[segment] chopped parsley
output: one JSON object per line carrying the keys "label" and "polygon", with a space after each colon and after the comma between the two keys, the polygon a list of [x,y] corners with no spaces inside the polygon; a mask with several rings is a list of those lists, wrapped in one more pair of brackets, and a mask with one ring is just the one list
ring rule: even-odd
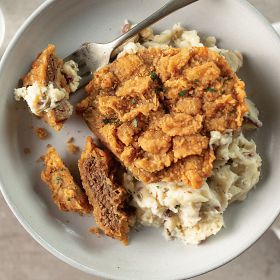
{"label": "chopped parsley", "polygon": [[168,87],[163,87],[163,90],[164,94],[167,94],[170,88]]}
{"label": "chopped parsley", "polygon": [[60,178],[59,176],[55,178],[55,180],[56,184],[61,185],[63,181],[61,177]]}
{"label": "chopped parsley", "polygon": [[113,120],[111,119],[106,118],[101,121],[105,124],[109,124],[113,122]]}
{"label": "chopped parsley", "polygon": [[138,120],[137,119],[133,119],[132,122],[133,127],[137,128],[138,126]]}
{"label": "chopped parsley", "polygon": [[155,88],[155,92],[158,93],[162,92],[162,89],[160,87],[156,87],[158,88]]}
{"label": "chopped parsley", "polygon": [[159,189],[161,187],[157,185],[156,188]]}
{"label": "chopped parsley", "polygon": [[159,80],[159,78],[157,74],[155,74],[157,73],[153,71],[151,72],[150,73],[150,78],[154,81]]}
{"label": "chopped parsley", "polygon": [[178,94],[180,97],[184,97],[188,92],[188,90],[184,90],[178,93]]}
{"label": "chopped parsley", "polygon": [[181,206],[179,204],[174,207],[175,209],[179,209]]}
{"label": "chopped parsley", "polygon": [[131,104],[134,105],[138,102],[137,101],[135,98],[132,98],[130,101]]}
{"label": "chopped parsley", "polygon": [[208,92],[217,92],[217,90],[215,88],[209,87],[206,89]]}
{"label": "chopped parsley", "polygon": [[232,77],[228,76],[230,77],[226,77],[225,80],[226,81],[232,80],[234,78]]}
{"label": "chopped parsley", "polygon": [[199,83],[201,81],[199,79],[195,79],[194,81],[195,83]]}

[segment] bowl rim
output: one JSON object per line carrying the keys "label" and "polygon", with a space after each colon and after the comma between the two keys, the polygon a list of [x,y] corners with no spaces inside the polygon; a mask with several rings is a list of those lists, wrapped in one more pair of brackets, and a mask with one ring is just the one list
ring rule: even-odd
{"label": "bowl rim", "polygon": [[[16,218],[26,231],[31,235],[33,239],[54,256],[75,268],[92,275],[110,279],[122,280],[127,278],[110,274],[105,271],[100,271],[76,261],[60,252],[47,241],[36,231],[30,225],[26,218],[22,217],[20,210],[13,203],[12,199],[6,191],[4,187],[2,178],[0,176],[0,190],[7,204]],[[16,44],[22,34],[34,20],[36,18],[49,6],[58,1],[59,0],[47,0],[37,7],[33,12],[24,22],[17,31],[8,45],[0,61],[0,76],[9,57],[10,53]],[[276,220],[280,213],[280,206],[278,212],[270,219],[272,219],[261,231],[256,233],[254,241],[245,245],[238,253],[235,252],[221,263],[212,265],[205,271],[198,273],[191,273],[187,279],[205,274],[219,268],[237,258],[257,242],[273,223]],[[271,24],[258,9],[246,0],[235,0],[248,8],[253,12],[254,12],[259,19],[279,39],[279,45],[280,43],[280,34],[278,34]],[[172,280],[181,280],[187,278],[175,278]],[[1,20],[1,10],[0,8],[0,22]],[[4,30],[5,28],[5,21],[4,23]],[[0,46],[1,44],[1,38],[0,39]]]}

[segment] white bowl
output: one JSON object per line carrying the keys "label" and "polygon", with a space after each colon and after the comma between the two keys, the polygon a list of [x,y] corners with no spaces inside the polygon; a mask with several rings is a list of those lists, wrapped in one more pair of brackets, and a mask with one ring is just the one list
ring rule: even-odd
{"label": "white bowl", "polygon": [[[247,89],[261,111],[261,118],[265,126],[255,134],[258,149],[263,159],[262,178],[257,187],[245,202],[231,206],[225,214],[226,227],[216,236],[199,246],[185,246],[180,242],[166,242],[157,229],[146,229],[132,234],[129,246],[122,246],[119,242],[105,238],[99,239],[87,231],[93,223],[92,218],[59,212],[52,202],[47,187],[41,183],[39,174],[42,166],[35,161],[45,150],[47,143],[52,143],[69,163],[72,169],[76,170],[76,157],[67,155],[65,147],[66,139],[73,135],[79,145],[83,145],[85,136],[91,133],[81,120],[75,116],[69,120],[60,134],[53,133],[48,142],[39,141],[33,133],[31,125],[43,126],[29,114],[24,105],[17,104],[13,98],[13,90],[16,86],[19,78],[28,70],[31,62],[38,52],[51,42],[57,46],[58,54],[63,57],[75,50],[81,43],[89,41],[106,42],[120,34],[120,28],[125,18],[138,22],[161,6],[166,1],[134,0],[120,0],[116,1],[104,0],[62,0],[46,2],[29,18],[18,32],[7,49],[0,66],[0,90],[1,94],[0,113],[0,169],[1,189],[6,200],[15,215],[25,228],[39,243],[56,256],[75,267],[92,274],[114,279],[180,279],[198,275],[224,264],[240,254],[257,240],[271,224],[280,211],[280,190],[279,186],[280,172],[280,109],[280,39],[267,21],[251,6],[246,1],[218,0],[203,0],[177,12],[162,21],[156,27],[160,29],[167,28],[177,22],[198,30],[203,34],[214,35],[219,39],[219,45],[226,48],[239,49],[245,56],[245,65],[240,74],[247,84]],[[27,155],[22,152],[25,147],[31,148],[32,153]],[[76,99],[82,98],[77,94]]]}
{"label": "white bowl", "polygon": [[280,35],[280,22],[276,22],[278,23],[274,23],[273,26],[277,33]]}

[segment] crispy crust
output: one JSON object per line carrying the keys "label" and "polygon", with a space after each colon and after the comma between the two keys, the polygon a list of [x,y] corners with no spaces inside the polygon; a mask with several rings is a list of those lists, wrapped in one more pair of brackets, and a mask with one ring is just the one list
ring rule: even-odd
{"label": "crispy crust", "polygon": [[98,227],[108,236],[119,240],[126,244],[128,243],[129,223],[129,216],[125,210],[128,196],[126,190],[116,182],[116,173],[115,166],[110,154],[96,147],[91,137],[87,137],[86,145],[78,164],[83,185],[93,209],[93,213]]}
{"label": "crispy crust", "polygon": [[77,111],[81,113],[92,131],[119,159],[133,174],[138,179],[146,183],[157,182],[161,180],[166,181],[184,182],[195,188],[200,188],[206,178],[211,175],[212,163],[215,158],[208,144],[211,130],[223,132],[228,129],[237,130],[241,127],[246,110],[244,83],[239,79],[222,56],[203,47],[189,49],[183,49],[169,48],[165,50],[153,48],[142,50],[135,54],[127,54],[97,71],[92,80],[85,88],[89,96],[77,106]]}
{"label": "crispy crust", "polygon": [[91,212],[92,208],[88,201],[87,197],[83,190],[76,184],[68,168],[66,167],[54,148],[50,147],[47,152],[44,158],[45,165],[44,169],[41,173],[41,178],[49,187],[52,192],[52,197],[54,202],[58,207],[62,211],[66,211],[77,212],[80,214],[87,214]]}
{"label": "crispy crust", "polygon": [[57,57],[55,51],[55,45],[49,44],[47,48],[41,52],[33,62],[31,69],[22,79],[24,88],[25,87],[32,85],[36,82],[41,86],[47,86],[49,82],[52,82],[58,86],[65,89],[67,93],[70,93],[70,89],[64,76],[61,72],[61,69],[63,65],[63,60]]}

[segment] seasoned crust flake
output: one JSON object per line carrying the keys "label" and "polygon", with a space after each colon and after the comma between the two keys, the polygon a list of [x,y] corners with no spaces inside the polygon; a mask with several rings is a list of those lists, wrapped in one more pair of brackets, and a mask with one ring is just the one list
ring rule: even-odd
{"label": "seasoned crust flake", "polygon": [[86,88],[88,95],[77,107],[77,111],[83,113],[84,118],[93,132],[120,160],[133,174],[136,178],[146,183],[162,181],[184,182],[195,188],[200,188],[206,178],[211,175],[212,163],[215,158],[208,144],[211,131],[218,131],[222,133],[229,129],[237,130],[241,127],[244,115],[247,110],[245,103],[245,85],[236,75],[222,56],[204,47],[196,47],[189,50],[185,49],[170,48],[164,49],[150,48],[139,51],[135,54],[127,54],[97,71]]}
{"label": "seasoned crust flake", "polygon": [[77,212],[80,214],[87,214],[91,212],[92,208],[88,201],[87,197],[83,190],[76,184],[68,168],[66,167],[56,151],[53,147],[50,147],[44,157],[44,161],[45,165],[44,169],[41,173],[41,178],[49,187],[52,192],[52,197],[54,202],[60,210],[64,211],[68,211]]}
{"label": "seasoned crust flake", "polygon": [[129,223],[129,217],[125,210],[128,196],[125,188],[118,184],[116,178],[116,167],[112,158],[109,153],[102,150],[96,147],[91,137],[88,137],[86,141],[86,145],[78,164],[83,185],[93,209],[93,213],[98,227],[108,236],[119,240],[126,244],[128,243]]}

